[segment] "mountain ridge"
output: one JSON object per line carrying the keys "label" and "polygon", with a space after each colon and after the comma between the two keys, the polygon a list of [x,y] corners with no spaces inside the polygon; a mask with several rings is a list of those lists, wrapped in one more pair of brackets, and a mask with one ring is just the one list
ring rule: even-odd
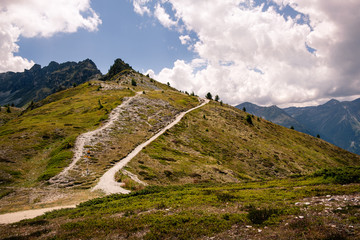
{"label": "mountain ridge", "polygon": [[0,105],[13,104],[18,107],[22,107],[31,102],[32,101],[39,101],[56,92],[85,82],[92,78],[101,76],[101,72],[98,69],[93,61],[87,58],[86,60],[78,62],[66,62],[60,64],[54,61],[52,61],[46,66],[42,68],[40,64],[36,64],[31,68],[22,72],[12,72],[0,73],[0,83],[1,87],[0,94]]}
{"label": "mountain ridge", "polygon": [[[293,126],[295,130],[309,134],[314,136],[318,135],[325,140],[342,148],[358,154],[360,154],[360,103],[359,105],[360,99],[356,99],[352,101],[347,101],[341,102],[335,99],[332,99],[321,105],[316,106],[279,108],[270,114],[273,107],[261,107],[256,105],[252,106],[247,103],[240,104],[235,107],[242,109],[244,106],[248,106],[247,108],[250,113],[261,116],[268,120],[283,126],[288,127]],[[285,120],[278,117],[284,114],[287,114]]]}

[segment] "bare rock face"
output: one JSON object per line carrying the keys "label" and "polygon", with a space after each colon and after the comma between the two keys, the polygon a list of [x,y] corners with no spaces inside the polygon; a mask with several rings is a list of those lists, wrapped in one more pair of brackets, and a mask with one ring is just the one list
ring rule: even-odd
{"label": "bare rock face", "polygon": [[18,107],[21,107],[32,101],[39,101],[57,91],[69,88],[75,85],[81,84],[93,78],[102,76],[100,72],[93,61],[88,59],[77,63],[75,62],[67,62],[60,64],[53,61],[48,66],[41,68],[41,65],[35,64],[31,69],[16,73],[12,72],[0,73],[0,82],[1,86],[0,95],[0,105],[13,104]]}

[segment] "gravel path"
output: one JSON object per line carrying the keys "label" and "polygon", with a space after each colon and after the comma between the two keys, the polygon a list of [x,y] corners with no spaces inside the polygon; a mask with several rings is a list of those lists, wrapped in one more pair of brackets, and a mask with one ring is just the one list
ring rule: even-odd
{"label": "gravel path", "polygon": [[91,191],[98,190],[102,190],[107,194],[120,193],[127,194],[131,191],[121,188],[122,184],[115,181],[115,174],[121,169],[133,158],[145,147],[160,136],[167,130],[171,128],[175,125],[188,113],[203,106],[209,102],[209,100],[205,100],[202,104],[178,115],[175,120],[168,125],[160,131],[155,135],[145,142],[139,145],[130,153],[124,158],[107,171],[100,179],[96,186]]}
{"label": "gravel path", "polygon": [[[145,147],[161,135],[167,130],[171,128],[175,125],[188,113],[203,106],[209,102],[209,100],[205,100],[202,104],[178,115],[175,120],[168,125],[147,141],[139,145],[129,154],[123,159],[107,171],[100,179],[97,185],[91,190],[103,190],[106,194],[119,193],[127,194],[131,191],[122,188],[121,183],[115,182],[115,173],[121,169]],[[130,97],[117,107],[110,113],[109,120],[101,127],[97,129],[80,135],[76,140],[73,160],[71,164],[58,175],[49,181],[55,183],[61,180],[61,178],[67,175],[68,171],[72,169],[75,165],[82,157],[85,145],[96,135],[112,127],[112,126],[117,119],[122,109],[128,104],[132,97]],[[69,205],[67,206],[58,206],[50,208],[36,209],[10,213],[0,215],[0,224],[8,224],[17,222],[26,219],[30,219],[41,215],[47,212],[54,210],[66,208],[73,208],[77,205]],[[141,93],[137,93],[134,97],[138,96]]]}
{"label": "gravel path", "polygon": [[25,219],[29,219],[34,218],[43,214],[50,211],[55,210],[67,208],[74,208],[77,206],[75,205],[69,205],[67,206],[58,206],[50,208],[37,209],[31,210],[22,211],[10,213],[0,215],[0,224],[9,224],[17,222]]}
{"label": "gravel path", "polygon": [[74,154],[73,159],[70,165],[66,167],[63,171],[48,181],[52,184],[54,184],[67,180],[64,180],[68,174],[69,170],[73,169],[75,165],[81,158],[84,154],[84,146],[88,145],[96,136],[109,129],[113,126],[115,121],[119,118],[119,115],[123,109],[123,108],[128,107],[127,106],[131,99],[142,93],[138,91],[134,97],[130,97],[124,101],[114,109],[112,110],[106,123],[98,129],[88,132],[82,134],[77,137],[74,148]]}

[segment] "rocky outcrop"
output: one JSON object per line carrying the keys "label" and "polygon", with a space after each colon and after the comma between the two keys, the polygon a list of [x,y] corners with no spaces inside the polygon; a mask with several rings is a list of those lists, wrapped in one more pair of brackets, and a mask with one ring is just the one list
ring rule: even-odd
{"label": "rocky outcrop", "polygon": [[93,78],[101,76],[101,73],[98,69],[93,61],[89,59],[77,63],[75,62],[67,62],[60,64],[53,61],[47,66],[42,68],[40,65],[36,64],[29,70],[25,70],[24,72],[18,72],[16,73],[12,72],[0,73],[0,84],[1,88],[0,93],[0,105],[13,104],[18,107],[22,107],[32,101],[37,101],[41,100],[55,92],[77,85],[81,84]]}

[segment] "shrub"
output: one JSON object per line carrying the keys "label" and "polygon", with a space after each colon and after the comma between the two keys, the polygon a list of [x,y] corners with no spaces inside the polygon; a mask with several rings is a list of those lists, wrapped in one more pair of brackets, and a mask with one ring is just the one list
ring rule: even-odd
{"label": "shrub", "polygon": [[131,81],[131,85],[133,86],[137,86],[137,84],[135,80],[133,78]]}
{"label": "shrub", "polygon": [[229,202],[233,201],[236,197],[235,196],[231,194],[226,192],[221,192],[223,193],[220,193],[216,195],[218,200],[222,202]]}
{"label": "shrub", "polygon": [[262,224],[270,218],[271,216],[280,214],[278,209],[270,208],[262,208],[264,209],[259,208],[255,208],[255,207],[251,205],[248,209],[248,214],[247,216],[250,221],[254,224]]}
{"label": "shrub", "polygon": [[325,178],[326,179],[331,179],[333,182],[341,184],[360,183],[360,167],[338,167],[340,168],[323,169],[315,173],[314,176],[320,176]]}
{"label": "shrub", "polygon": [[253,125],[252,119],[251,115],[248,114],[245,119],[247,123],[250,123],[248,124]]}
{"label": "shrub", "polygon": [[205,97],[210,100],[212,100],[212,94],[209,92],[208,92]]}

